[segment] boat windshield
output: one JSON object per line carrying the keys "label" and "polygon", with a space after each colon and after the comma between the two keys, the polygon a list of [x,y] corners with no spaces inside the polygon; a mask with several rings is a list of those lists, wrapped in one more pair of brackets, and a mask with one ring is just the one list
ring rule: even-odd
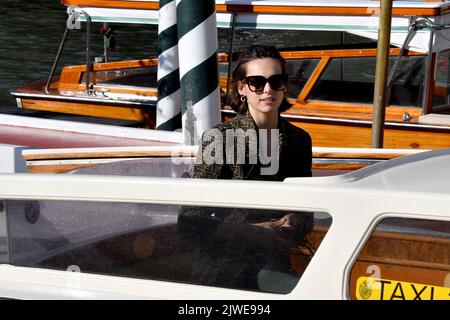
{"label": "boat windshield", "polygon": [[[376,57],[351,58],[347,57],[341,58],[337,57],[331,59],[327,67],[311,92],[309,99],[342,102],[371,104],[373,102],[375,73]],[[401,59],[390,90],[390,105],[419,107],[422,99],[422,89],[424,77],[425,63],[425,56],[408,56]],[[390,69],[395,61],[395,57],[390,57],[389,65]]]}

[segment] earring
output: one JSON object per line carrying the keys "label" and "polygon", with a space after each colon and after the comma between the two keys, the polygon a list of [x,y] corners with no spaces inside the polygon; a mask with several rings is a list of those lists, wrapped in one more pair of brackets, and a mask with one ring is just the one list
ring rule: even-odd
{"label": "earring", "polygon": [[243,95],[240,96],[240,101],[242,102],[246,102],[247,101],[247,97]]}

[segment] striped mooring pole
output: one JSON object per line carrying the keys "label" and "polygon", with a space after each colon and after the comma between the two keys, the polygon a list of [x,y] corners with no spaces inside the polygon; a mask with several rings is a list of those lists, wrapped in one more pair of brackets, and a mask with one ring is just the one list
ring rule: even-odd
{"label": "striped mooring pole", "polygon": [[158,97],[156,117],[156,128],[162,130],[173,131],[182,127],[181,122],[181,114],[180,101],[181,97],[179,73],[178,42],[177,27],[176,0],[160,0],[158,35],[159,50],[158,55],[158,70],[157,74],[158,82]]}
{"label": "striped mooring pole", "polygon": [[217,30],[215,6],[215,0],[176,0],[177,6],[177,24],[180,78],[181,90],[181,106],[184,141],[185,145],[195,145],[199,143],[202,133],[220,122],[220,98],[217,59]]}

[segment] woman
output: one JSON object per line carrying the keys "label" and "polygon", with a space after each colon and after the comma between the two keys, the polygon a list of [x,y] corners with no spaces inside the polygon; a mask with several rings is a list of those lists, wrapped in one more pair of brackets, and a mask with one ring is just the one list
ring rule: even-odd
{"label": "woman", "polygon": [[[194,169],[194,178],[283,181],[286,177],[304,177],[311,176],[312,149],[310,135],[305,131],[296,127],[280,116],[280,112],[287,110],[290,106],[285,97],[288,79],[285,68],[285,61],[274,46],[254,45],[246,49],[241,55],[232,75],[232,103],[238,114],[232,121],[220,124],[204,133]],[[273,268],[289,274],[289,248],[303,242],[306,234],[312,229],[312,214],[295,214],[272,210],[224,209],[209,208],[183,208],[179,218],[179,228],[190,240],[194,240],[201,245],[199,263],[191,281],[198,284],[220,285],[235,288],[258,289],[258,274],[264,268]],[[270,155],[270,164],[268,160],[263,154]]]}
{"label": "woman", "polygon": [[[232,121],[220,124],[204,133],[199,154],[196,163],[198,163],[194,170],[194,177],[201,178],[235,179],[256,180],[272,180],[281,181],[288,177],[302,177],[311,176],[311,167],[312,157],[311,138],[307,132],[291,124],[280,116],[280,112],[285,111],[291,106],[284,96],[288,78],[285,72],[285,61],[274,46],[254,45],[247,48],[241,55],[232,75],[232,107],[239,113]],[[276,145],[270,144],[266,145],[258,141],[257,146],[264,149],[278,149],[278,156],[275,160],[280,162],[272,165],[279,168],[274,174],[266,175],[261,168],[262,164],[259,155],[257,164],[251,162],[251,150],[255,150],[252,145],[253,141],[249,141],[249,135],[244,135],[247,140],[245,163],[231,163],[227,157],[226,151],[231,149],[238,150],[231,145],[224,145],[223,150],[213,150],[222,154],[210,153],[209,148],[216,138],[219,131],[222,135],[222,141],[226,144],[226,133],[236,129],[241,129],[245,132],[250,130],[258,133],[256,137],[269,142],[273,140],[269,138],[277,134],[279,138]]]}

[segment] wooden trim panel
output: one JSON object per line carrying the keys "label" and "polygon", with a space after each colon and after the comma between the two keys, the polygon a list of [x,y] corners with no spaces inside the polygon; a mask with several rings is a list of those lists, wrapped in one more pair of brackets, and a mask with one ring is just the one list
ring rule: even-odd
{"label": "wooden trim panel", "polygon": [[140,108],[132,107],[128,106],[124,107],[104,105],[77,102],[73,102],[57,101],[59,102],[34,99],[22,99],[22,108],[27,109],[39,110],[56,112],[74,114],[115,119],[142,121],[145,121],[150,117],[145,114],[153,111],[147,111]]}
{"label": "wooden trim panel", "polygon": [[[103,71],[121,69],[128,69],[148,67],[157,66],[158,64],[158,58],[152,59],[131,60],[125,61],[110,62],[102,63],[94,63],[92,66],[92,71]],[[68,66],[63,69],[67,69],[67,71],[76,72],[86,72],[86,64],[83,65]]]}
{"label": "wooden trim panel", "polygon": [[[283,6],[267,6],[255,5],[251,6],[235,5],[217,5],[217,12],[238,12],[272,14],[286,14],[309,15],[351,15],[366,16],[379,15],[380,11],[378,8],[360,7],[335,7],[331,6],[327,7],[315,6],[317,7]],[[441,10],[438,8],[393,8],[392,15],[397,16],[434,16],[439,15]]]}
{"label": "wooden trim panel", "polygon": [[306,99],[319,78],[323,73],[330,60],[330,56],[324,56],[320,61],[316,67],[306,83],[302,89],[296,101],[300,103],[300,104],[304,104],[306,101]]}
{"label": "wooden trim panel", "polygon": [[[306,101],[294,104],[290,109],[282,114],[288,117],[291,116],[308,116],[355,120],[363,120],[372,121],[372,113],[373,109],[371,104],[362,104],[342,103],[330,101],[319,101],[313,100],[311,101]],[[422,114],[421,108],[413,107],[408,107],[386,106],[386,115],[385,120],[387,121],[403,123],[402,117],[406,111],[411,117],[410,123],[417,123],[419,118]]]}
{"label": "wooden trim panel", "polygon": [[[89,148],[77,148],[75,149],[69,148],[56,152],[51,149],[44,149],[40,152],[34,149],[31,154],[24,151],[22,156],[25,161],[38,160],[49,160],[72,159],[105,158],[132,158],[171,157],[175,154],[181,157],[196,157],[198,148],[181,146],[176,149],[168,148],[165,150],[160,147],[152,147],[144,148],[140,147],[130,150],[126,147],[106,148],[99,148],[95,149]],[[390,159],[409,154],[401,151],[379,152],[368,152],[353,150],[351,152],[337,151],[329,151],[321,149],[313,149],[313,158],[346,159],[360,159],[385,160]]]}
{"label": "wooden trim panel", "polygon": [[[281,54],[284,58],[288,60],[293,59],[317,58],[328,57],[334,58],[369,57],[376,57],[377,53],[377,48],[369,48],[367,49],[346,49],[314,50],[292,51],[287,52],[285,51],[281,52]],[[399,54],[401,48],[390,48],[389,53],[390,56],[395,56]],[[425,56],[426,54],[418,52],[412,51],[407,51],[407,56]]]}
{"label": "wooden trim panel", "polygon": [[61,4],[67,6],[87,6],[91,7],[112,8],[136,9],[159,10],[159,2],[151,1],[130,1],[122,0],[124,1],[106,0],[61,0]]}
{"label": "wooden trim panel", "polygon": [[[353,125],[347,124],[331,123],[319,120],[297,119],[290,119],[291,123],[305,130],[311,135],[312,139],[313,145],[319,147],[338,147],[371,148],[371,124],[363,125],[357,124]],[[384,132],[384,143],[383,148],[396,149],[433,149],[450,148],[450,144],[449,133],[444,131],[440,132],[437,130],[424,130],[411,129],[400,127],[392,127],[386,126]]]}
{"label": "wooden trim panel", "polygon": [[[244,13],[283,14],[314,15],[361,15],[369,16],[379,14],[379,8],[359,7],[313,6],[308,7],[298,6],[279,6],[247,5],[236,5],[220,4],[216,6],[217,12],[234,13],[232,12]],[[61,0],[61,4],[68,6],[71,5],[110,8],[146,9],[151,10],[159,10],[159,3],[152,1],[121,1],[99,0]],[[436,16],[446,9],[436,8],[394,8],[391,13],[395,16]]]}

